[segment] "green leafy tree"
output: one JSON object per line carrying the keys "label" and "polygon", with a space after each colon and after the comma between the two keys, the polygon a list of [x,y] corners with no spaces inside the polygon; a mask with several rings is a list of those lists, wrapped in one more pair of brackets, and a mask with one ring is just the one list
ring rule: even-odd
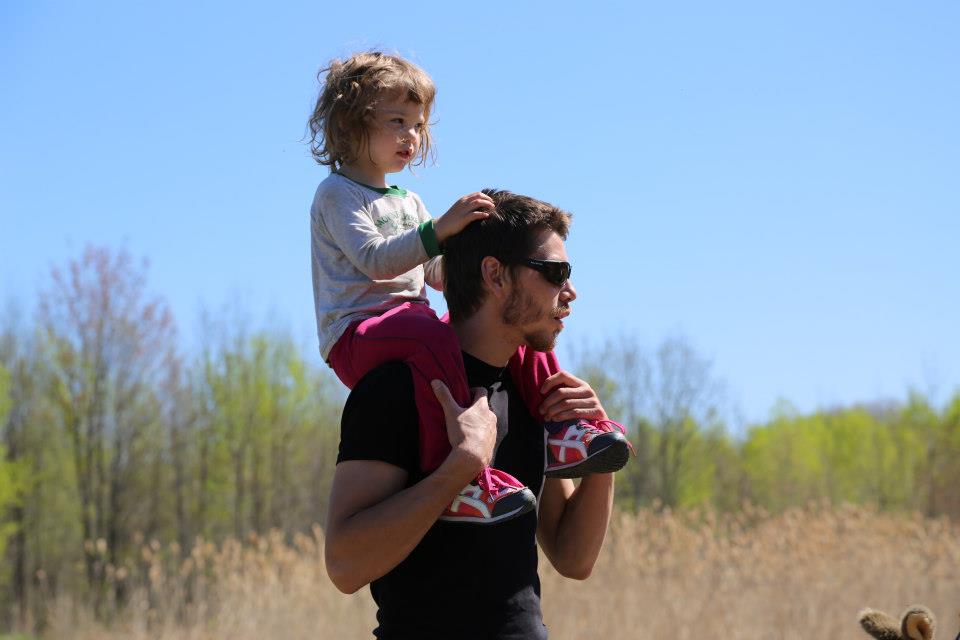
{"label": "green leafy tree", "polygon": [[20,498],[7,514],[14,531],[8,542],[7,557],[0,565],[0,627],[17,625],[23,626],[32,621],[36,629],[43,630],[46,619],[46,596],[48,588],[67,576],[80,557],[78,551],[83,547],[77,526],[78,514],[75,485],[69,448],[54,422],[50,401],[45,397],[47,372],[34,331],[22,324],[22,314],[12,305],[7,308],[0,331],[0,364],[8,373],[9,410],[5,421],[0,421],[0,441],[6,445],[6,456],[10,464],[16,467],[19,478]]}
{"label": "green leafy tree", "polygon": [[[8,521],[4,516],[8,510],[20,503],[22,486],[21,468],[13,462],[8,460],[5,446],[0,441],[0,557],[4,556],[8,539],[12,536],[16,529],[18,523]],[[10,406],[9,386],[10,377],[6,369],[0,365],[0,424],[5,423]]]}
{"label": "green leafy tree", "polygon": [[333,378],[309,366],[289,337],[280,333],[263,331],[248,335],[243,329],[221,329],[219,344],[205,349],[202,361],[203,378],[199,392],[206,414],[207,426],[197,432],[201,439],[202,495],[202,510],[207,534],[228,533],[241,538],[249,532],[262,533],[270,528],[303,529],[322,520],[336,456],[340,403]]}
{"label": "green leafy tree", "polygon": [[915,506],[931,517],[945,512],[952,501],[952,495],[956,493],[956,486],[948,481],[956,477],[953,471],[959,451],[954,446],[955,438],[948,412],[943,417],[939,416],[926,398],[917,392],[911,392],[897,419],[898,424],[904,432],[909,433],[916,444],[914,450],[917,455],[913,471],[915,490],[917,494]]}
{"label": "green leafy tree", "polygon": [[931,461],[928,442],[938,451],[944,447],[939,418],[924,400],[914,395],[904,407],[876,406],[856,406],[801,415],[786,403],[780,403],[769,423],[755,426],[750,430],[742,449],[743,466],[751,499],[766,507],[780,509],[814,500],[826,499],[834,503],[872,504],[887,509],[928,508],[930,495],[947,474],[946,466],[937,467],[939,459],[935,454]]}

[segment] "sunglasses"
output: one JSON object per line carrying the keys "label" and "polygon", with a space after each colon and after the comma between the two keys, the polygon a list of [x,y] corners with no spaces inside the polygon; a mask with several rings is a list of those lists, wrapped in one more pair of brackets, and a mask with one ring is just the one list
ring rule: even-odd
{"label": "sunglasses", "polygon": [[570,262],[547,260],[528,259],[521,262],[521,264],[539,272],[549,282],[558,286],[563,286],[571,276],[572,268]]}

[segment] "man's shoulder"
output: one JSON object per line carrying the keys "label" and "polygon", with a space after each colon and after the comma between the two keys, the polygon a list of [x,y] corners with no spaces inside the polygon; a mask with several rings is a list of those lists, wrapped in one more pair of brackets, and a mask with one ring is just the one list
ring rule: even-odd
{"label": "man's shoulder", "polygon": [[343,409],[342,430],[358,428],[368,430],[371,423],[407,421],[411,419],[416,423],[417,415],[414,394],[413,376],[408,365],[401,361],[391,361],[380,365],[364,375],[353,388],[348,396]]}
{"label": "man's shoulder", "polygon": [[346,460],[380,460],[408,470],[416,470],[418,434],[418,414],[415,406],[412,375],[408,366],[403,362],[388,362],[370,371],[354,386],[344,406],[341,422],[341,437],[338,462]]}
{"label": "man's shoulder", "polygon": [[352,399],[356,401],[367,401],[398,390],[412,389],[413,383],[412,374],[408,365],[402,361],[391,361],[380,365],[370,371],[361,378],[350,393],[347,403]]}

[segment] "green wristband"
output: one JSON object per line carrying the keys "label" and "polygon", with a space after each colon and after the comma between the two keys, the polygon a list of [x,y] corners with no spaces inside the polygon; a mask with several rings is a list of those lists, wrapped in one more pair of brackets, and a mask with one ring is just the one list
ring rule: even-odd
{"label": "green wristband", "polygon": [[432,258],[441,254],[442,252],[437,239],[435,228],[435,221],[431,219],[420,224],[418,229],[420,238],[428,257]]}

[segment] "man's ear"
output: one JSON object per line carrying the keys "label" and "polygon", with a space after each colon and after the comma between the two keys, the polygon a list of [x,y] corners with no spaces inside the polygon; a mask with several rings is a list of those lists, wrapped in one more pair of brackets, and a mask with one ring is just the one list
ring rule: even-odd
{"label": "man's ear", "polygon": [[502,299],[506,299],[511,282],[508,268],[496,258],[492,256],[485,256],[481,263],[481,276],[485,289],[489,291],[495,298]]}

